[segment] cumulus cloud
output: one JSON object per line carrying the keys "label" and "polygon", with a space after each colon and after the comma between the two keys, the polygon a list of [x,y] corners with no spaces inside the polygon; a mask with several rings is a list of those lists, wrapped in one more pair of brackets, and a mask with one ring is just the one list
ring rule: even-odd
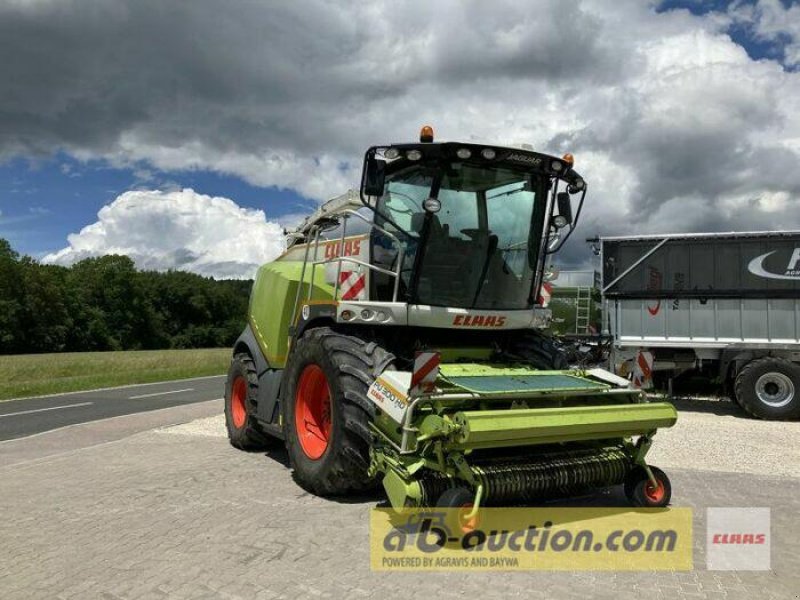
{"label": "cumulus cloud", "polygon": [[[101,158],[120,165],[148,165],[161,170],[210,169],[237,175],[256,185],[290,188],[316,201],[332,197],[356,183],[364,148],[371,144],[412,139],[422,122],[434,123],[439,138],[530,144],[543,151],[572,152],[591,187],[580,235],[568,244],[562,260],[575,263],[586,259],[583,235],[799,227],[800,161],[800,72],[796,72],[798,10],[774,0],[732,4],[730,8],[698,16],[686,10],[658,11],[656,1],[616,0],[515,2],[474,0],[341,2],[333,4],[315,0],[245,3],[96,0],[13,2],[0,7],[0,69],[5,92],[0,97],[0,156],[45,155],[59,149],[81,159]],[[753,60],[728,34],[734,25],[781,47],[779,60]]]}
{"label": "cumulus cloud", "polygon": [[758,0],[754,3],[745,3],[740,0],[731,4],[727,11],[727,15],[738,25],[745,28],[760,41],[775,44],[777,53],[782,56],[785,64],[795,68],[800,67],[800,5],[794,4],[785,5],[781,0]]}
{"label": "cumulus cloud", "polygon": [[157,270],[180,269],[218,278],[252,278],[258,266],[276,257],[283,249],[282,227],[266,220],[264,211],[242,208],[230,199],[199,194],[190,188],[179,191],[128,191],[100,210],[97,221],[68,237],[68,246],[43,258],[43,262],[68,265],[83,259],[110,254],[120,254],[130,256],[140,269]]}

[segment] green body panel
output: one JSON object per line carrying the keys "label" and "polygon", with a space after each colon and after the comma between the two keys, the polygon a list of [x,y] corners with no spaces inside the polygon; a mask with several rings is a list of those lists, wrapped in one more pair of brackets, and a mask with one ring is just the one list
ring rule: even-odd
{"label": "green body panel", "polygon": [[[278,260],[264,265],[258,270],[251,295],[249,310],[249,320],[261,349],[271,368],[284,368],[288,352],[289,330],[302,269],[302,262]],[[333,297],[334,287],[326,283],[324,267],[317,267],[314,274],[314,288],[311,302],[330,301]],[[311,275],[309,266],[305,274],[305,282],[301,294],[301,306],[308,295],[308,289]]]}
{"label": "green body panel", "polygon": [[677,421],[676,409],[670,403],[651,403],[595,406],[554,407],[548,408],[468,411],[457,413],[453,416],[453,421],[462,428],[451,449],[473,449],[544,444],[604,439],[642,435],[662,427],[670,427]]}
{"label": "green body panel", "polygon": [[391,468],[387,468],[386,473],[382,481],[383,486],[387,494],[387,498],[392,506],[399,510],[408,504],[413,506],[419,504],[422,499],[422,495],[419,482],[415,480],[408,480],[404,478],[399,470]]}
{"label": "green body panel", "polygon": [[439,352],[442,363],[448,363],[466,360],[483,360],[488,361],[491,357],[493,353],[493,348],[460,347],[456,348],[443,347],[434,349]]}
{"label": "green body panel", "polygon": [[589,324],[594,327],[596,332],[601,331],[601,294],[598,289],[591,287],[559,287],[553,286],[552,295],[548,307],[552,312],[552,322],[549,330],[556,335],[582,335],[587,334],[586,327],[578,327],[577,318],[577,301],[580,290],[581,297],[588,297]]}

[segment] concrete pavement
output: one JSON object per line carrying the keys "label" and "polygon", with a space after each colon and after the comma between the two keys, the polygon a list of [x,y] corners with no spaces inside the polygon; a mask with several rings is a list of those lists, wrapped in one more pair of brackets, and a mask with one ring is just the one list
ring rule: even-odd
{"label": "concrete pavement", "polygon": [[[772,471],[761,474],[717,471],[715,458],[728,441],[708,434],[707,413],[683,411],[679,428],[672,430],[671,444],[693,445],[693,460],[678,452],[663,452],[658,461],[674,479],[673,505],[695,509],[695,570],[690,572],[628,573],[608,572],[377,573],[369,570],[367,512],[381,500],[380,494],[341,501],[324,500],[307,494],[293,482],[284,451],[246,453],[234,450],[225,439],[220,402],[120,417],[133,432],[138,421],[160,415],[180,426],[143,431],[92,446],[89,433],[107,422],[79,425],[87,446],[51,456],[35,454],[49,433],[0,445],[0,454],[10,445],[29,449],[28,456],[0,469],[0,597],[5,599],[52,598],[270,598],[391,598],[408,595],[427,598],[658,599],[797,599],[800,588],[800,528],[796,522],[800,503],[800,478]],[[772,572],[714,572],[705,570],[705,508],[709,506],[769,506],[772,510]],[[570,505],[623,505],[618,489],[571,501]],[[202,406],[218,415],[194,421],[186,411]],[[747,437],[752,421],[743,419],[736,435]],[[756,431],[753,441],[766,434],[764,430]],[[753,445],[743,439],[740,449]]]}

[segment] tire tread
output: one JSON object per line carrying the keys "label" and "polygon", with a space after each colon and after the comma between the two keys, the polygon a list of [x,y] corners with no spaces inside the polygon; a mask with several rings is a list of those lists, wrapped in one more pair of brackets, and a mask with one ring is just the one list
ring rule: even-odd
{"label": "tire tread", "polygon": [[[375,483],[365,475],[370,461],[369,454],[373,438],[369,425],[375,415],[375,407],[367,398],[367,389],[381,372],[394,361],[394,356],[374,342],[367,342],[356,336],[336,331],[326,326],[309,331],[299,340],[290,360],[302,360],[308,346],[319,344],[338,373],[338,382],[342,394],[333,401],[341,402],[342,428],[343,434],[339,449],[330,448],[337,453],[329,466],[321,476],[315,479],[308,479],[299,475],[291,447],[289,454],[299,484],[312,493],[323,496],[344,494],[370,489]],[[287,447],[294,443],[294,434],[287,431]],[[284,421],[287,428],[291,426],[290,420],[286,417]],[[288,398],[283,401],[284,406],[294,399]]]}

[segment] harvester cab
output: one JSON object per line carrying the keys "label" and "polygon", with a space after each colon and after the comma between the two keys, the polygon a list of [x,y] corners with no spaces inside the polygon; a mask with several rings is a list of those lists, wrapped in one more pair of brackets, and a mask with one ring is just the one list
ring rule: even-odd
{"label": "harvester cab", "polygon": [[522,148],[434,142],[432,129],[425,127],[418,143],[371,147],[365,154],[361,187],[325,203],[288,236],[286,253],[259,269],[251,296],[248,324],[236,344],[226,387],[226,420],[231,443],[244,449],[283,439],[299,485],[323,496],[364,489],[381,480],[392,506],[468,506],[471,519],[482,505],[530,502],[621,484],[634,506],[665,506],[671,497],[669,478],[644,460],[656,430],[675,424],[676,412],[670,403],[650,403],[625,380],[601,369],[571,370],[546,329],[550,315],[540,298],[547,255],[557,251],[575,227],[586,193],[586,183],[573,167],[573,156],[555,157]]}

